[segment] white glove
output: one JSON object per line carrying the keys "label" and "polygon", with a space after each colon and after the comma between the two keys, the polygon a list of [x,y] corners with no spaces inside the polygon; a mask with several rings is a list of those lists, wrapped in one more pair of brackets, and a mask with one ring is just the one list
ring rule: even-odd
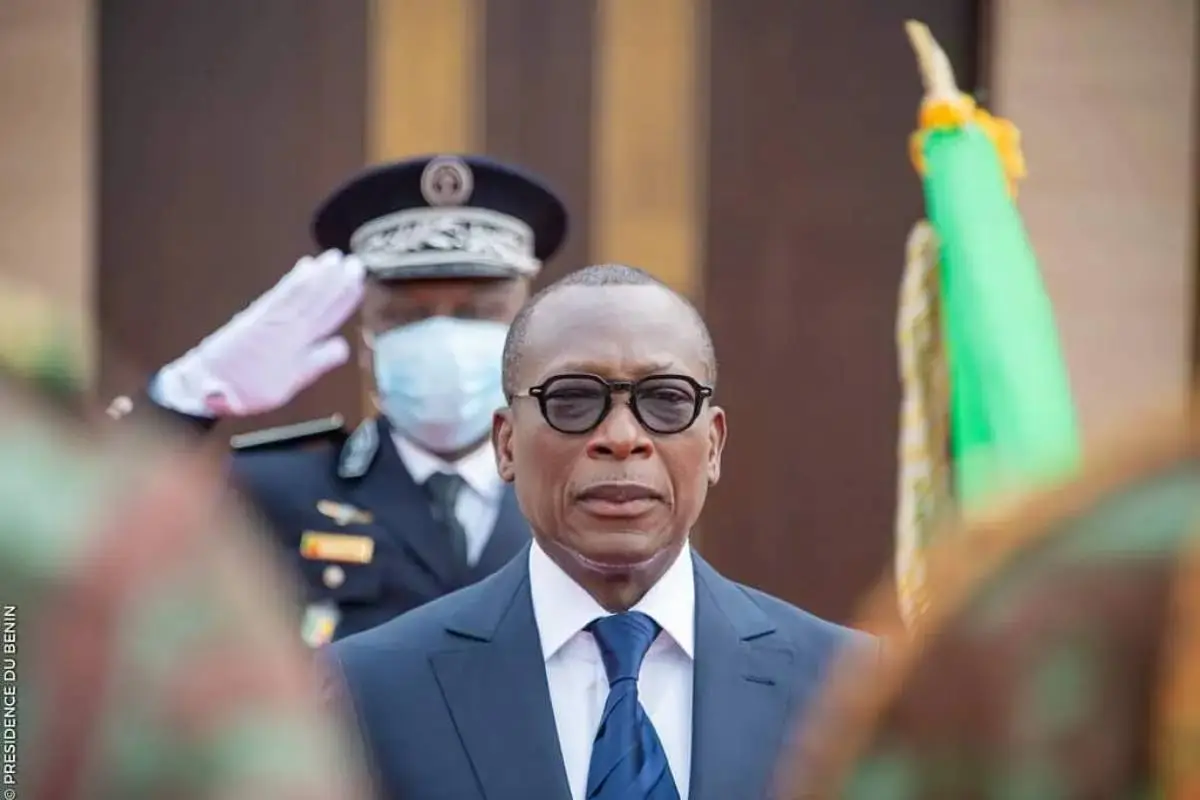
{"label": "white glove", "polygon": [[304,256],[274,287],[183,356],[160,370],[149,390],[155,402],[173,410],[195,416],[246,416],[277,410],[326,373],[348,361],[351,350],[344,337],[333,335],[357,309],[363,296],[365,270],[359,259],[330,249],[316,258]]}

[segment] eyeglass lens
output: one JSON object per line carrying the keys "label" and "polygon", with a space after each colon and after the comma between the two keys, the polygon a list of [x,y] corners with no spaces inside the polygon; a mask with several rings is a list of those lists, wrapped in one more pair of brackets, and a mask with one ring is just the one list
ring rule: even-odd
{"label": "eyeglass lens", "polygon": [[[544,413],[548,422],[559,431],[570,433],[580,433],[588,431],[600,423],[611,405],[611,387],[600,379],[588,376],[566,376],[552,379],[545,384],[542,395]],[[698,408],[698,389],[686,380],[675,377],[652,377],[635,382],[630,399],[635,415],[648,430],[657,433],[677,433],[689,427],[695,419]]]}

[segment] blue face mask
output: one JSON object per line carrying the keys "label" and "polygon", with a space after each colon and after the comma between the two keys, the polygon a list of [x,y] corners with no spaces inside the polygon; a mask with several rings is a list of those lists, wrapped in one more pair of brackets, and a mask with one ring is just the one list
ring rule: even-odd
{"label": "blue face mask", "polygon": [[508,326],[497,322],[435,317],[391,330],[375,338],[373,345],[374,373],[380,407],[391,424],[402,434],[434,453],[446,453],[461,449],[483,439],[490,429],[493,412],[506,404],[502,387],[502,354]]}

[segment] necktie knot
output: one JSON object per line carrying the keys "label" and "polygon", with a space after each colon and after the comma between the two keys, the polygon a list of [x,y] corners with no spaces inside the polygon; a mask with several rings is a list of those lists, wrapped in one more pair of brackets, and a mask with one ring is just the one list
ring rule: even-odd
{"label": "necktie knot", "polygon": [[431,475],[427,480],[425,485],[435,505],[445,509],[452,509],[457,501],[458,496],[466,484],[460,475],[452,473],[443,473],[439,472]]}
{"label": "necktie knot", "polygon": [[636,680],[646,653],[660,631],[660,626],[646,614],[639,612],[628,612],[604,617],[594,621],[587,627],[596,638],[605,667],[610,686],[622,680],[631,679]]}

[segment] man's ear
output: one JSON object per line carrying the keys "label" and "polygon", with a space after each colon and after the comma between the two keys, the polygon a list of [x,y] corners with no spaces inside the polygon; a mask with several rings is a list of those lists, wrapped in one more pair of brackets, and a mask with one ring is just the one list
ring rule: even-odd
{"label": "man's ear", "polygon": [[709,454],[707,468],[709,485],[716,485],[720,477],[722,456],[727,437],[727,420],[724,410],[719,407],[711,407],[709,415]]}
{"label": "man's ear", "polygon": [[491,438],[495,456],[497,471],[504,482],[510,483],[514,480],[513,457],[513,436],[512,413],[511,408],[506,407],[494,411]]}

